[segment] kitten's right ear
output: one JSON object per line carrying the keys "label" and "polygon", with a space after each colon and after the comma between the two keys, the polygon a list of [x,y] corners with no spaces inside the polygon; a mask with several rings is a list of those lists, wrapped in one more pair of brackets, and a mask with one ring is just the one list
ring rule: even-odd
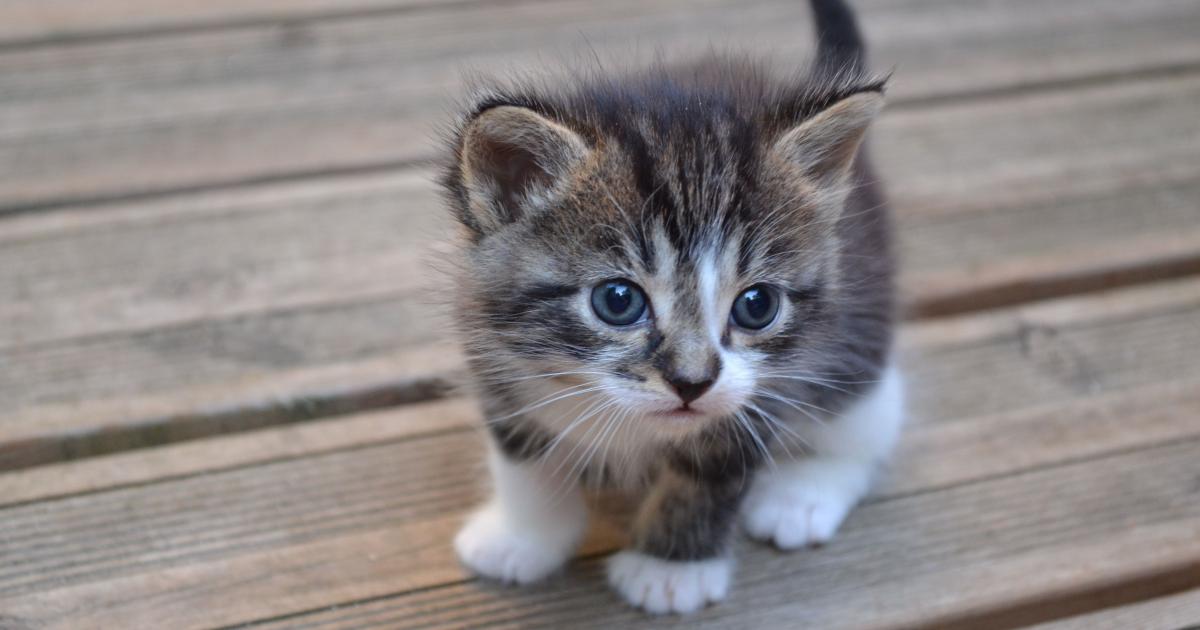
{"label": "kitten's right ear", "polygon": [[463,218],[474,223],[471,227],[481,234],[488,234],[546,205],[562,192],[573,170],[587,157],[589,150],[583,138],[568,128],[529,109],[515,106],[498,106],[483,111],[467,124],[462,135],[459,170],[466,197],[468,216]]}

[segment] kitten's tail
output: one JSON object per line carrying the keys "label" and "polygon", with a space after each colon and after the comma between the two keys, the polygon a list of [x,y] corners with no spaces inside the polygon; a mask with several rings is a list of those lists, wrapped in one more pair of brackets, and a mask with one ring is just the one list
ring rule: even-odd
{"label": "kitten's tail", "polygon": [[825,71],[836,73],[846,72],[854,74],[860,73],[865,69],[866,53],[865,47],[854,12],[844,0],[810,0],[815,22],[818,42],[817,65]]}

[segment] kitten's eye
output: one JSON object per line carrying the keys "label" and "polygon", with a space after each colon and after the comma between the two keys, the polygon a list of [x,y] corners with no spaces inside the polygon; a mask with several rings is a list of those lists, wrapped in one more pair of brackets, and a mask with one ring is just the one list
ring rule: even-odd
{"label": "kitten's eye", "polygon": [[744,291],[735,299],[731,314],[734,323],[743,328],[754,330],[763,329],[773,322],[779,310],[779,302],[776,292],[768,286],[759,284],[752,286]]}
{"label": "kitten's eye", "polygon": [[591,303],[595,312],[600,319],[613,326],[625,326],[633,324],[643,319],[647,310],[647,305],[644,293],[636,284],[626,280],[613,280],[602,283],[594,288],[591,297]]}

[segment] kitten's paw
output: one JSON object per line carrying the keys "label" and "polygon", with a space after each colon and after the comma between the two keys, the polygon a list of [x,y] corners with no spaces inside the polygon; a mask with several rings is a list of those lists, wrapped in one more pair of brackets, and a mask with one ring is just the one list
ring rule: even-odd
{"label": "kitten's paw", "polygon": [[816,460],[792,463],[773,471],[764,471],[744,500],[741,513],[744,528],[751,537],[766,542],[772,542],[781,549],[789,549],[822,544],[830,541],[843,521],[865,491],[870,472],[868,466],[834,460]]}
{"label": "kitten's paw", "polygon": [[655,614],[696,612],[709,603],[718,602],[727,596],[733,564],[730,558],[716,558],[702,561],[686,562],[664,560],[626,549],[616,554],[608,562],[608,582],[629,604]]}
{"label": "kitten's paw", "polygon": [[542,579],[566,563],[574,548],[574,544],[552,545],[538,536],[536,532],[521,531],[507,523],[498,509],[490,504],[472,515],[454,540],[454,547],[462,563],[479,575],[509,583],[526,584]]}

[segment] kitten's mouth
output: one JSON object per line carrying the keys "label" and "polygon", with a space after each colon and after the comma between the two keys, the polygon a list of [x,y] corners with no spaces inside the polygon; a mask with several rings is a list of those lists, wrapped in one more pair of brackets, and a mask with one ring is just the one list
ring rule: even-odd
{"label": "kitten's mouth", "polygon": [[653,415],[673,420],[686,420],[696,418],[704,415],[699,411],[686,405],[681,405],[674,409],[654,412]]}

